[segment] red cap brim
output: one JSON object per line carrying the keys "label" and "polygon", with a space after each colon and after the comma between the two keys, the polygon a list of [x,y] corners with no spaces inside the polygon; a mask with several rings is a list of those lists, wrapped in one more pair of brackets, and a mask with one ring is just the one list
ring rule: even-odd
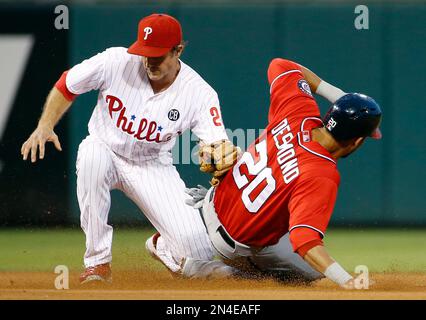
{"label": "red cap brim", "polygon": [[147,57],[159,57],[163,56],[172,49],[170,48],[154,47],[142,46],[137,42],[136,42],[130,46],[127,51],[128,53]]}
{"label": "red cap brim", "polygon": [[370,136],[371,138],[376,139],[380,139],[382,138],[382,134],[379,128],[376,128]]}

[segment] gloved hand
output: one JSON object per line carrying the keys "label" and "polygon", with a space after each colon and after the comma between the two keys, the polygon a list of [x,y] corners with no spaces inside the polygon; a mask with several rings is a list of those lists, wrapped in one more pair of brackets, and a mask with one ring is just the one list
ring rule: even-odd
{"label": "gloved hand", "polygon": [[216,186],[221,180],[227,171],[229,171],[232,167],[238,160],[242,153],[241,149],[239,147],[235,146],[228,140],[220,140],[210,144],[205,144],[202,140],[200,143],[199,156],[200,166],[200,170],[204,172],[212,173],[213,177],[210,183],[212,186]]}
{"label": "gloved hand", "polygon": [[198,209],[202,207],[205,196],[207,195],[208,189],[201,185],[197,185],[197,188],[186,188],[185,191],[191,198],[187,200],[185,200],[185,203],[191,206],[195,209]]}

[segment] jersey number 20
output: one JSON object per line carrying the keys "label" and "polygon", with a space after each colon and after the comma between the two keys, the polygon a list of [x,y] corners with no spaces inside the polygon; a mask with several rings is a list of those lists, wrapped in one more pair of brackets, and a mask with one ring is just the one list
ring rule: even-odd
{"label": "jersey number 20", "polygon": [[[242,195],[242,201],[249,212],[256,213],[262,206],[273,192],[276,186],[276,182],[272,174],[272,169],[267,166],[268,157],[267,154],[267,141],[264,139],[255,145],[255,150],[259,155],[259,159],[256,164],[251,153],[245,152],[233,169],[233,176],[237,186],[240,190],[244,188]],[[252,200],[251,199],[250,194],[266,179],[266,185],[258,195]],[[244,163],[247,167],[249,175],[256,175],[256,178],[249,182],[247,176],[242,174],[240,168]]]}

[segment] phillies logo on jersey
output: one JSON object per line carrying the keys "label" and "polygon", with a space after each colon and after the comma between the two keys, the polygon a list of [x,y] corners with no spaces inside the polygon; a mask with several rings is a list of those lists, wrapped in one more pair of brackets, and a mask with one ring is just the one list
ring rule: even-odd
{"label": "phillies logo on jersey", "polygon": [[136,117],[133,114],[130,119],[126,117],[125,112],[126,112],[126,108],[120,99],[116,97],[111,95],[106,95],[106,101],[108,104],[109,114],[112,120],[113,118],[113,113],[119,112],[116,123],[117,128],[119,128],[128,134],[133,136],[140,141],[145,140],[149,142],[166,142],[170,140],[172,136],[171,134],[168,134],[161,139],[160,136],[160,132],[163,128],[157,125],[156,121],[150,121],[146,118],[142,118],[139,122],[138,128],[134,131]]}

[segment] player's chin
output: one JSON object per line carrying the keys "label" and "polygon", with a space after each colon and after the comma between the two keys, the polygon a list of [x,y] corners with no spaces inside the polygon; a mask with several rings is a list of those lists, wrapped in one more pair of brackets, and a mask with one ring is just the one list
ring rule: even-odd
{"label": "player's chin", "polygon": [[155,72],[148,71],[147,73],[150,80],[152,81],[156,81],[160,80],[163,76],[162,72],[158,71],[153,71]]}

